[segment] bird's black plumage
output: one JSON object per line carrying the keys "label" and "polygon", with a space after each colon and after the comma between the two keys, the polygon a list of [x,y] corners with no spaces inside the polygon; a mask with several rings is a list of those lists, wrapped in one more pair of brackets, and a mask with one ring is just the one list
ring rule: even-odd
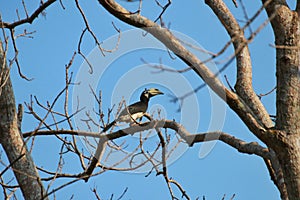
{"label": "bird's black plumage", "polygon": [[145,89],[142,93],[140,97],[140,101],[134,103],[126,107],[122,110],[117,118],[118,119],[116,119],[105,127],[102,132],[105,132],[118,122],[136,122],[137,119],[142,118],[142,117],[147,110],[149,101],[151,97],[161,94],[163,94],[162,92],[157,89],[153,88],[149,88],[151,89]]}

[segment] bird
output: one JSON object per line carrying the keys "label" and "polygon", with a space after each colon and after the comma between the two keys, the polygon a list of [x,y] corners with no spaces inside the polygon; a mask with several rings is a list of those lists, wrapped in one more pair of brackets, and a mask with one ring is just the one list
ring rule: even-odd
{"label": "bird", "polygon": [[149,89],[145,88],[145,90],[141,93],[140,97],[140,101],[134,103],[124,108],[120,113],[116,119],[107,125],[103,128],[102,132],[106,132],[108,130],[114,125],[118,122],[134,123],[138,122],[135,120],[141,119],[144,115],[146,112],[148,108],[149,99],[157,95],[163,95],[164,93],[160,91],[161,90],[155,88],[151,88]]}

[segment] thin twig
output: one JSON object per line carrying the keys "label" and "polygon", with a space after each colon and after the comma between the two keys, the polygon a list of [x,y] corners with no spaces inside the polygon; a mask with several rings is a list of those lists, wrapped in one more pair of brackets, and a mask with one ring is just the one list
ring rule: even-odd
{"label": "thin twig", "polygon": [[260,99],[265,96],[269,95],[270,94],[274,91],[276,90],[277,86],[276,86],[268,92],[264,94],[260,93],[258,96]]}
{"label": "thin twig", "polygon": [[5,22],[1,22],[2,26],[11,30],[18,26],[22,24],[29,23],[31,24],[38,16],[39,14],[43,13],[46,8],[50,6],[50,5],[56,1],[57,0],[49,0],[45,2],[42,2],[38,8],[29,16],[23,19],[19,19],[19,20],[12,23]]}
{"label": "thin twig", "polygon": [[10,29],[11,38],[13,45],[13,46],[15,53],[15,62],[17,66],[19,75],[20,75],[20,77],[28,81],[34,80],[31,77],[31,79],[26,77],[22,72],[21,69],[18,59],[18,53],[19,53],[16,43],[14,33],[14,29]]}
{"label": "thin twig", "polygon": [[88,65],[90,69],[89,68],[89,73],[92,74],[93,72],[93,68],[91,64],[84,54],[81,52],[81,45],[83,37],[85,33],[88,29],[87,26],[82,32],[79,39],[77,50],[79,55],[81,55],[84,60],[85,60]]}
{"label": "thin twig", "polygon": [[228,86],[232,92],[236,92],[235,91],[229,82],[229,81],[226,75],[224,75],[224,77]]}
{"label": "thin twig", "polygon": [[6,166],[4,170],[2,170],[1,174],[0,172],[0,177],[2,177],[2,176],[6,171],[12,167],[13,167],[14,164],[18,161],[24,156],[26,155],[24,154],[22,154],[18,157],[7,166]]}
{"label": "thin twig", "polygon": [[76,52],[74,52],[72,57],[68,64],[65,67],[65,87],[66,85],[65,93],[64,110],[65,116],[69,125],[69,126],[72,131],[73,127],[69,116],[68,109],[69,93],[69,86],[71,82],[72,78],[72,73],[70,78],[69,76],[69,70],[72,65],[76,55]]}
{"label": "thin twig", "polygon": [[101,44],[98,40],[98,39],[95,34],[91,29],[89,25],[88,21],[80,5],[79,4],[78,0],[75,0],[76,6],[80,13],[84,21],[86,28],[88,31],[92,36],[98,47],[98,48],[102,54],[104,56],[105,56],[104,52],[101,46]]}
{"label": "thin twig", "polygon": [[168,1],[163,7],[158,0],[155,0],[156,4],[160,7],[162,8],[162,10],[158,17],[153,21],[156,22],[160,19],[161,19],[163,14],[164,14],[167,9],[171,4],[172,3],[171,0],[168,0]]}

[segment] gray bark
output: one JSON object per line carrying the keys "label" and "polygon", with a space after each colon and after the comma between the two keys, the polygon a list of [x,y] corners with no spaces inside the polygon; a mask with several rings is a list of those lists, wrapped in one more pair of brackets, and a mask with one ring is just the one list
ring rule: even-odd
{"label": "gray bark", "polygon": [[44,189],[38,173],[35,166],[32,158],[27,149],[27,147],[21,134],[18,126],[18,122],[14,95],[12,86],[8,71],[9,70],[6,65],[6,61],[2,47],[2,43],[0,43],[0,109],[0,141],[11,165],[11,167],[14,173],[23,195],[25,200],[39,200],[43,199]]}

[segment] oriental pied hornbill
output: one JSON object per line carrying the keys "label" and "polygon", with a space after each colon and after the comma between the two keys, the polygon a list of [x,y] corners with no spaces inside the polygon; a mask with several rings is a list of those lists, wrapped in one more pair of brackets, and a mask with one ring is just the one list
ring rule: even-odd
{"label": "oriental pied hornbill", "polygon": [[139,119],[143,117],[143,116],[147,110],[148,106],[148,103],[151,97],[162,94],[164,93],[155,88],[151,88],[149,89],[145,89],[140,96],[140,101],[137,102],[130,105],[126,107],[122,110],[117,118],[118,119],[116,119],[106,126],[104,128],[101,132],[105,132],[118,122],[125,122],[129,123],[134,122]]}

